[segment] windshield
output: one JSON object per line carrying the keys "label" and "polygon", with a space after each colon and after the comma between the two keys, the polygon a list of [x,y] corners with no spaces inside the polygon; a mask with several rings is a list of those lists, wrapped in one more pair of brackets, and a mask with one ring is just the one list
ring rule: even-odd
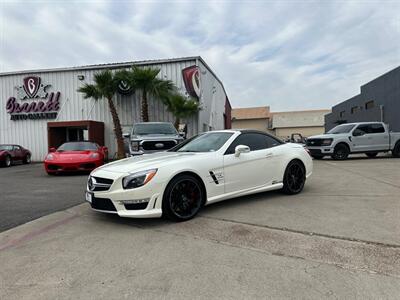
{"label": "windshield", "polygon": [[206,133],[198,135],[180,144],[174,148],[169,151],[176,152],[211,152],[219,150],[233,134],[228,132],[216,132],[212,133]]}
{"label": "windshield", "polygon": [[133,130],[133,135],[150,135],[154,134],[171,135],[176,135],[178,134],[176,130],[172,124],[170,123],[161,123],[153,124],[147,123],[149,124],[138,124],[134,125]]}
{"label": "windshield", "polygon": [[333,134],[337,134],[348,133],[353,129],[355,125],[340,125],[335,127],[326,133]]}
{"label": "windshield", "polygon": [[96,150],[98,149],[97,145],[95,143],[87,142],[68,142],[70,143],[65,143],[58,148],[57,150],[58,152],[67,151],[79,151]]}
{"label": "windshield", "polygon": [[7,150],[7,151],[11,151],[13,148],[13,146],[9,145],[0,145],[0,151]]}

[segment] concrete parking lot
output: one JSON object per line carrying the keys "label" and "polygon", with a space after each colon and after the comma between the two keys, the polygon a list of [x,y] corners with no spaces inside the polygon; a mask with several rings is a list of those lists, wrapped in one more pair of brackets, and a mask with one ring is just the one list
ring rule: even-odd
{"label": "concrete parking lot", "polygon": [[[104,299],[165,298],[176,299],[199,298],[237,299],[274,298],[319,299],[323,298],[398,299],[400,289],[400,159],[385,158],[367,159],[361,157],[345,161],[315,161],[315,169],[302,194],[288,197],[277,192],[267,193],[239,198],[206,207],[196,219],[182,223],[173,223],[159,219],[149,220],[124,219],[91,211],[86,204],[72,206],[81,203],[86,176],[48,177],[41,174],[36,166],[19,166],[21,171],[36,178],[26,178],[16,187],[10,184],[3,185],[3,179],[11,181],[16,176],[11,169],[0,169],[2,189],[0,211],[8,207],[11,214],[19,210],[11,210],[15,203],[29,203],[24,186],[29,185],[32,192],[39,195],[29,208],[35,212],[35,203],[50,203],[57,200],[66,207],[57,206],[56,212],[0,233],[0,299]],[[51,193],[43,192],[51,185]],[[46,214],[43,208],[37,216]]]}

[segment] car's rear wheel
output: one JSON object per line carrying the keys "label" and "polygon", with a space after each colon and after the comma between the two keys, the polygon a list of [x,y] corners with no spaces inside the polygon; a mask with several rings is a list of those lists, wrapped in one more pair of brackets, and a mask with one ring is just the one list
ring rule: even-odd
{"label": "car's rear wheel", "polygon": [[347,159],[349,154],[350,154],[350,150],[348,146],[344,144],[338,144],[335,148],[332,157],[335,160],[343,160]]}
{"label": "car's rear wheel", "polygon": [[400,158],[400,142],[397,142],[397,143],[392,151],[392,156],[398,158]]}
{"label": "car's rear wheel", "polygon": [[11,165],[11,158],[8,154],[5,158],[4,162],[4,166],[6,167],[10,167]]}
{"label": "car's rear wheel", "polygon": [[30,164],[31,162],[31,155],[29,154],[27,154],[24,159],[24,161],[23,159],[24,164]]}
{"label": "car's rear wheel", "polygon": [[186,175],[179,175],[171,180],[164,193],[162,205],[163,216],[174,221],[185,221],[194,217],[200,210],[204,202],[205,193],[199,180],[193,176],[184,174]]}
{"label": "car's rear wheel", "polygon": [[284,174],[283,183],[284,184],[282,190],[284,193],[292,195],[295,194],[299,193],[303,190],[306,178],[305,169],[305,168],[302,162],[298,160],[293,160],[287,166]]}
{"label": "car's rear wheel", "polygon": [[378,153],[376,152],[372,152],[370,153],[366,153],[366,156],[370,158],[372,158],[376,157]]}

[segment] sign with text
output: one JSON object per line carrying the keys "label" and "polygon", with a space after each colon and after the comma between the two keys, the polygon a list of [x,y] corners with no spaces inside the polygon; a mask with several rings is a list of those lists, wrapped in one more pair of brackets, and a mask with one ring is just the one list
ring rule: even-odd
{"label": "sign with text", "polygon": [[60,106],[60,92],[47,92],[47,89],[51,86],[43,84],[41,78],[38,76],[28,76],[23,79],[23,86],[16,86],[17,94],[17,98],[11,96],[6,103],[6,111],[11,115],[11,120],[46,119],[56,119]]}

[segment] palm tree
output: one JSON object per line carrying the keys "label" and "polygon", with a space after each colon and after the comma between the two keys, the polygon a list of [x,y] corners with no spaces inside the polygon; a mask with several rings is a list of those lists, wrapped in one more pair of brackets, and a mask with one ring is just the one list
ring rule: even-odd
{"label": "palm tree", "polygon": [[143,122],[149,122],[148,103],[148,97],[151,96],[157,98],[165,103],[167,98],[171,93],[175,92],[176,88],[172,81],[168,80],[163,80],[156,77],[160,73],[160,69],[146,68],[141,68],[133,66],[131,71],[129,73],[127,79],[130,85],[133,86],[136,91],[140,89],[141,95],[141,117]]}
{"label": "palm tree", "polygon": [[178,128],[180,123],[180,119],[189,117],[195,114],[200,110],[200,106],[198,101],[191,99],[187,99],[183,96],[180,94],[176,93],[171,95],[167,98],[166,104],[168,112],[169,111],[175,116],[175,120],[174,125],[177,130]]}
{"label": "palm tree", "polygon": [[109,108],[112,118],[114,126],[114,131],[117,142],[117,155],[118,159],[125,158],[124,142],[123,138],[121,125],[119,117],[112,97],[116,94],[121,78],[125,78],[126,74],[124,70],[114,73],[110,70],[104,70],[94,75],[94,84],[89,84],[87,83],[78,89],[78,92],[82,92],[85,99],[92,98],[97,101],[104,98],[107,99]]}

